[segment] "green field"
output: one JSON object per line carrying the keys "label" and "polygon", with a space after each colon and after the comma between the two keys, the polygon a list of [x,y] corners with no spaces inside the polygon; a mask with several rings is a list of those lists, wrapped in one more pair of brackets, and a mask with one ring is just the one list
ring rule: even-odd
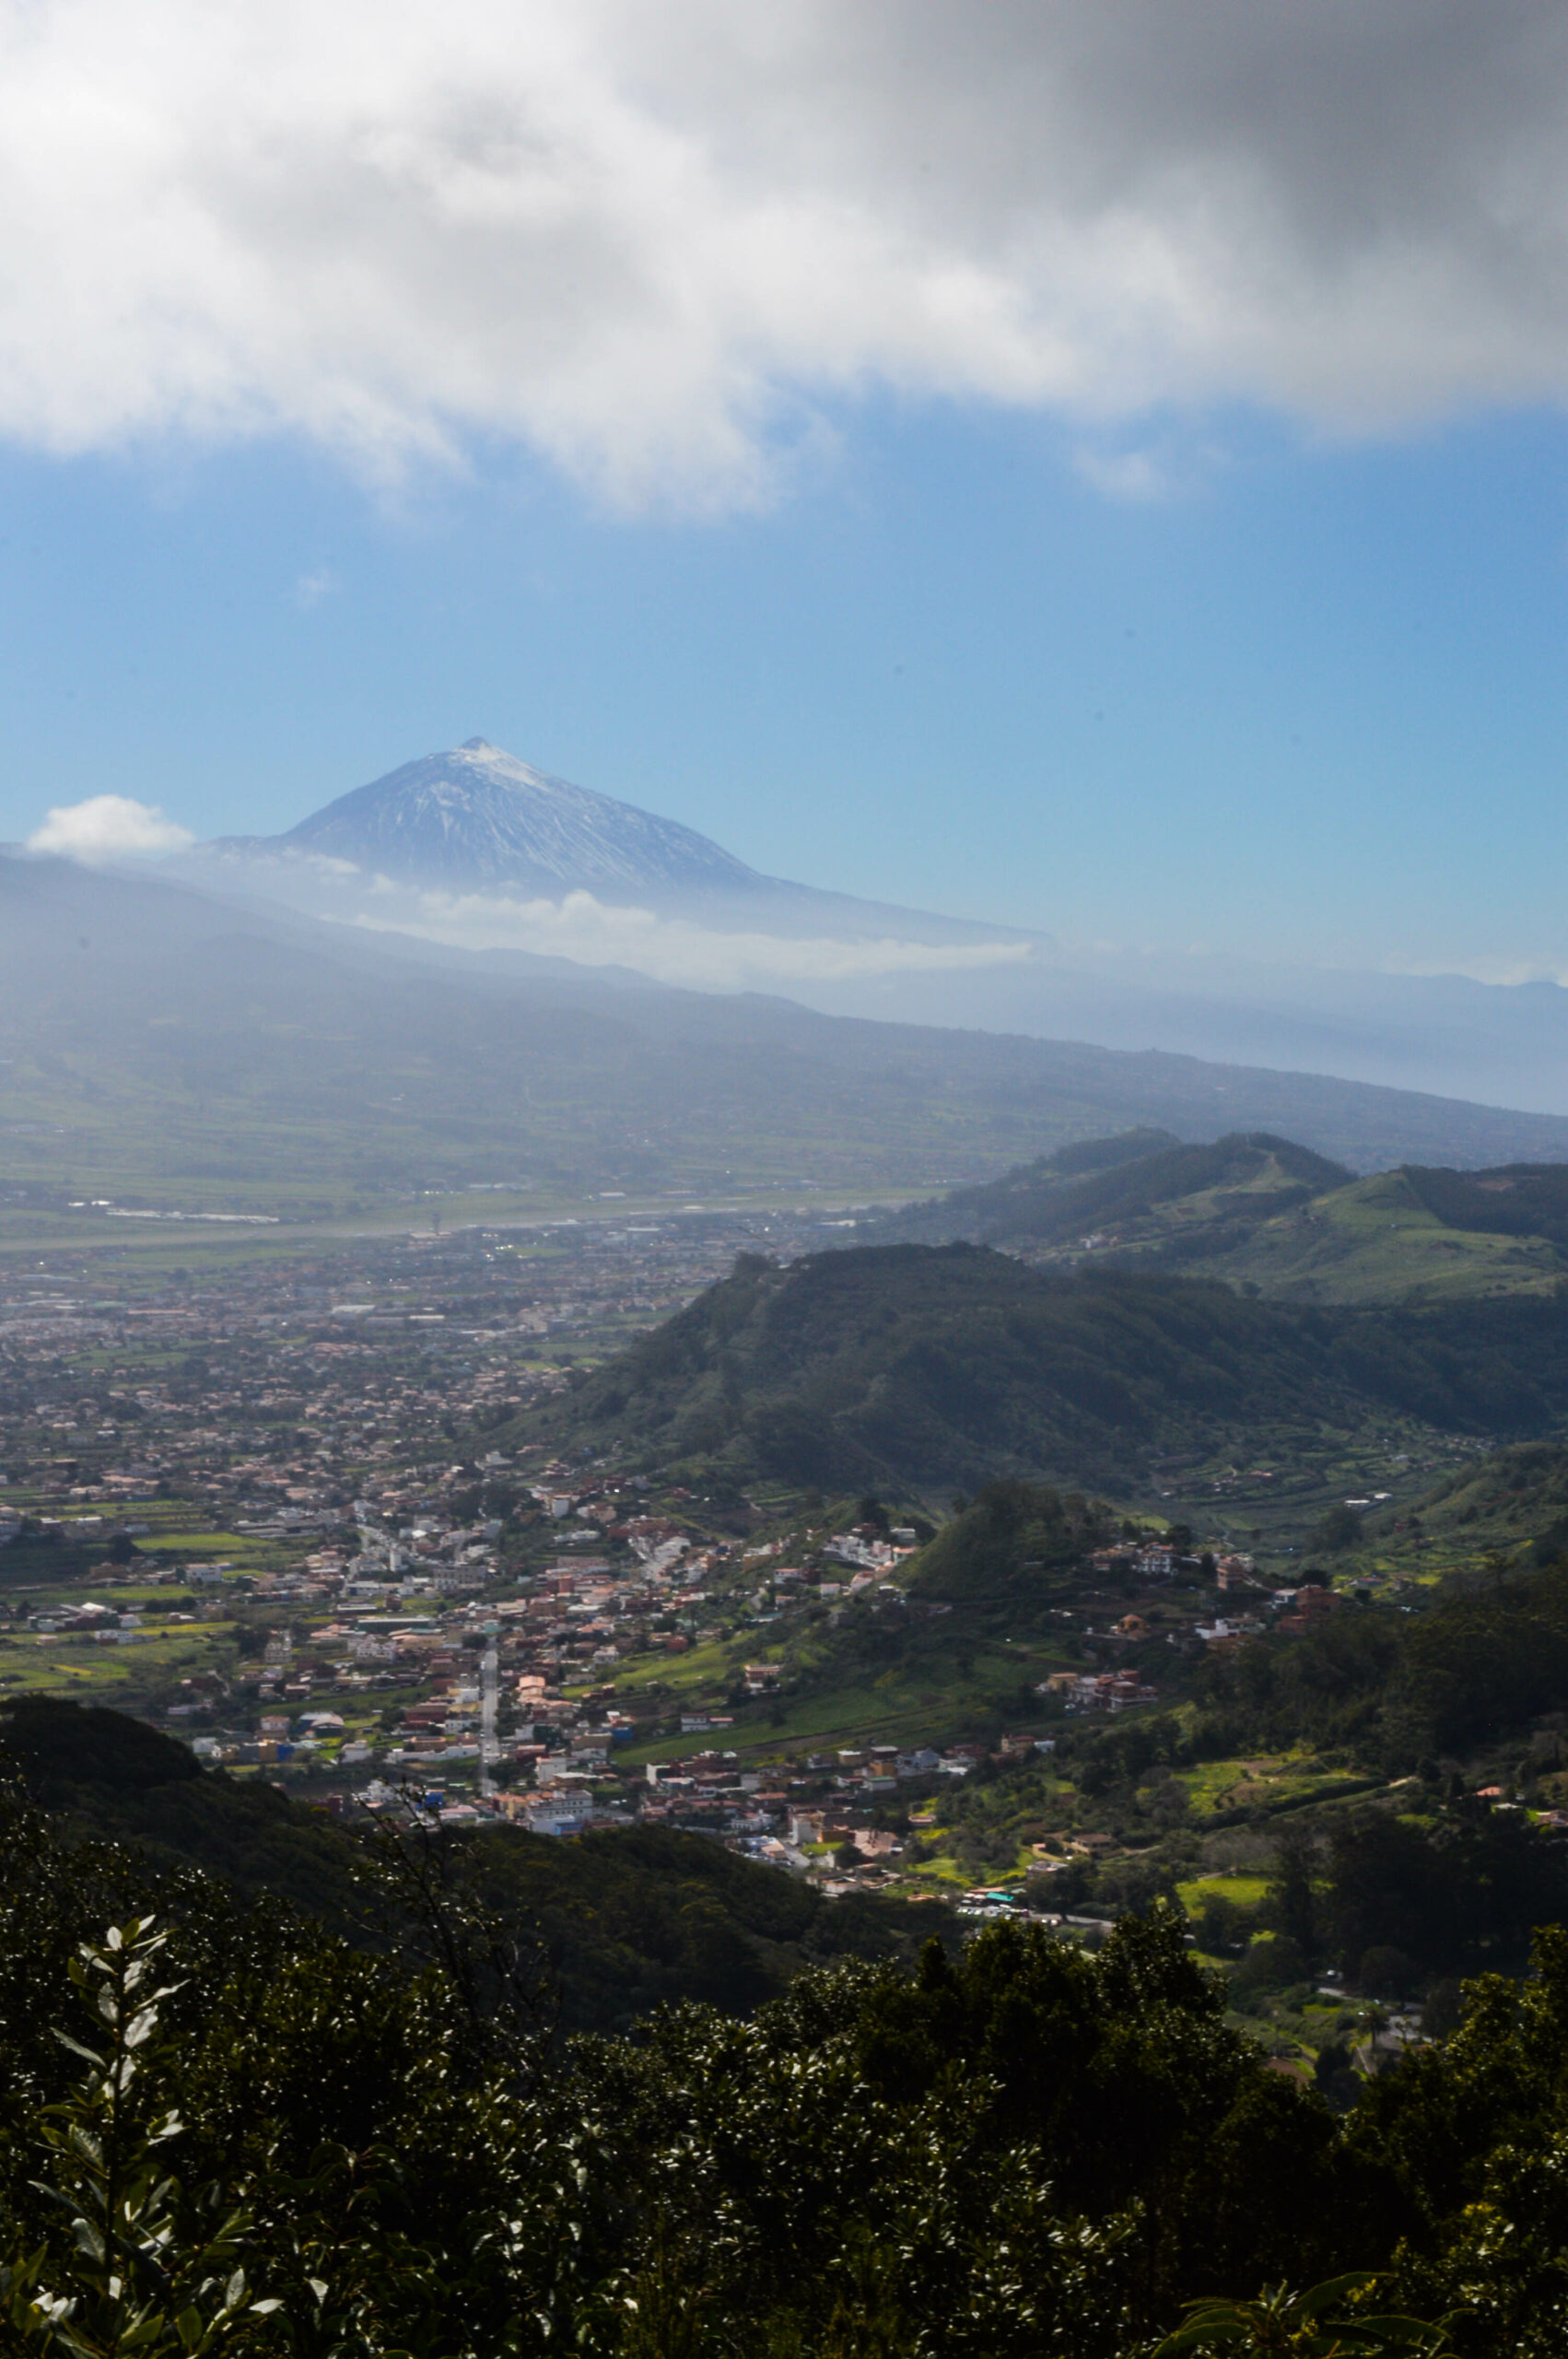
{"label": "green field", "polygon": [[[1043,1676],[1055,1661],[1020,1647],[976,1649],[968,1673],[927,1660],[910,1676],[895,1672],[838,1679],[801,1695],[787,1685],[776,1700],[743,1707],[720,1741],[748,1760],[763,1761],[802,1752],[868,1743],[944,1743],[962,1740],[998,1719],[997,1690]],[[722,1699],[743,1660],[762,1658],[762,1645],[725,1642],[673,1659],[661,1655],[634,1659],[615,1674],[616,1695],[630,1705],[646,1698],[663,1713],[696,1709],[727,1711]],[[626,1758],[638,1762],[675,1758],[707,1740],[673,1734],[629,1750]],[[768,1633],[769,1656],[778,1649],[777,1633]]]}
{"label": "green field", "polygon": [[1182,1883],[1176,1888],[1183,1905],[1190,1910],[1196,1910],[1205,1898],[1223,1898],[1240,1907],[1254,1907],[1262,1902],[1268,1892],[1268,1880],[1262,1876],[1217,1872]]}
{"label": "green field", "polygon": [[205,1624],[171,1629],[148,1625],[131,1646],[76,1640],[70,1634],[18,1634],[0,1630],[0,1687],[9,1691],[89,1697],[94,1701],[135,1710],[149,1689],[164,1688],[213,1665],[233,1637],[229,1625]]}

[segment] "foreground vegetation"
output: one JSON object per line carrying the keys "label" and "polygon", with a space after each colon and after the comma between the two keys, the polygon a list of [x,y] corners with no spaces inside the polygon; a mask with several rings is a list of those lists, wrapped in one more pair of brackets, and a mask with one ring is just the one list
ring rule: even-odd
{"label": "foreground vegetation", "polygon": [[654,2014],[632,2037],[553,2037],[550,1992],[525,1932],[444,1881],[441,1844],[407,1849],[384,1837],[365,1863],[384,1937],[357,1943],[274,1905],[246,1910],[200,1874],[158,1875],[120,1846],[66,1846],[53,1825],[12,1794],[0,1819],[0,2201],[8,2251],[7,2344],[74,2352],[430,2353],[1000,2354],[1131,2359],[1180,2322],[1185,2304],[1364,2271],[1338,2298],[1366,2329],[1342,2350],[1399,2348],[1402,2333],[1373,2323],[1392,2308],[1448,2320],[1460,2353],[1560,2349],[1562,2259],[1556,2183],[1568,2145],[1568,1938],[1542,1936],[1533,1981],[1474,1984],[1457,2032],[1380,2081],[1343,2117],[1270,2065],[1223,2018],[1223,2000],[1167,1910],[1120,1925],[1094,1957],[1037,1931],[989,1928],[955,1962],[933,1942],[913,1968],[857,1963],[809,1971],[745,2023],[695,2004]]}

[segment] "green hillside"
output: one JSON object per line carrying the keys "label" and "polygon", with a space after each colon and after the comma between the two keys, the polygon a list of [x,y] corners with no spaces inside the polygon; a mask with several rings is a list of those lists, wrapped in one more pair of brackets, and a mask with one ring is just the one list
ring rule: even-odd
{"label": "green hillside", "polygon": [[1076,1255],[1094,1244],[1134,1245],[1187,1241],[1211,1253],[1222,1252],[1259,1222],[1350,1182],[1352,1171],[1291,1142],[1261,1133],[1226,1136],[1210,1144],[1185,1144],[1161,1132],[1135,1131],[1047,1156],[991,1183],[952,1191],[940,1203],[914,1208],[884,1224],[890,1238],[942,1244],[954,1238],[1047,1255],[1054,1247]]}
{"label": "green hillside", "polygon": [[1568,1250],[1568,1166],[1520,1164],[1484,1171],[1410,1168],[1404,1173],[1416,1198],[1432,1215],[1451,1229],[1542,1238]]}
{"label": "green hillside", "polygon": [[1217,1452],[1288,1454],[1304,1442],[1408,1419],[1442,1431],[1520,1437],[1547,1432],[1568,1409],[1568,1307],[1556,1296],[1467,1303],[1446,1310],[1312,1309],[1247,1298],[1211,1282],[1094,1270],[1068,1274],[1034,1270],[1001,1253],[959,1245],[870,1248],[809,1256],[785,1269],[755,1256],[666,1324],[506,1428],[502,1446],[612,1451],[649,1465],[694,1461],[738,1480],[766,1477],[833,1490],[883,1483],[919,1493],[1007,1473],[1034,1476],[1122,1496],[1148,1490],[1153,1462],[1180,1452],[1192,1463]]}
{"label": "green hillside", "polygon": [[1217,1274],[1284,1300],[1353,1303],[1402,1302],[1414,1307],[1502,1296],[1551,1296],[1568,1275],[1568,1257],[1544,1237],[1451,1226],[1424,1202],[1421,1183],[1453,1176],[1408,1168],[1352,1183],[1258,1224],[1227,1251],[1201,1262]]}
{"label": "green hillside", "polygon": [[1486,1561],[1504,1561],[1513,1571],[1543,1566],[1568,1551],[1568,1446],[1551,1439],[1514,1444],[1473,1459],[1414,1496],[1366,1518],[1353,1562],[1357,1569],[1431,1581],[1470,1571]]}
{"label": "green hillside", "polygon": [[1009,1631],[1027,1624],[1047,1599],[1053,1602],[1082,1586],[1085,1555],[1114,1538],[1114,1524],[1108,1508],[1035,1484],[1000,1480],[985,1485],[976,1498],[950,1519],[913,1560],[907,1582],[907,1594],[922,1602],[943,1602],[960,1609],[965,1634],[999,1614]]}
{"label": "green hillside", "polygon": [[1272,1634],[1204,1662],[1199,1697],[1227,1750],[1344,1747],[1358,1762],[1397,1776],[1440,1758],[1452,1764],[1489,1750],[1529,1748],[1533,1731],[1544,1731],[1554,1773],[1561,1769],[1562,1702],[1568,1686],[1568,1558],[1511,1575],[1474,1568],[1445,1583],[1419,1612],[1407,1613],[1363,1599],[1353,1600],[1305,1637]]}
{"label": "green hillside", "polygon": [[1568,1540],[1568,1448],[1538,1442],[1503,1450],[1448,1478],[1417,1511],[1425,1530],[1441,1541],[1462,1545],[1473,1555],[1493,1549],[1516,1550],[1527,1544],[1539,1561],[1544,1561]]}
{"label": "green hillside", "polygon": [[1208,1145],[1182,1144],[1162,1133],[1133,1132],[1046,1156],[999,1179],[861,1226],[862,1237],[937,1244],[955,1238],[995,1246],[1041,1267],[1071,1268],[1089,1260],[1208,1274],[1289,1301],[1433,1303],[1488,1295],[1548,1292],[1568,1274],[1568,1166],[1526,1164],[1471,1173],[1411,1165],[1364,1179],[1288,1139],[1263,1133],[1230,1134]]}

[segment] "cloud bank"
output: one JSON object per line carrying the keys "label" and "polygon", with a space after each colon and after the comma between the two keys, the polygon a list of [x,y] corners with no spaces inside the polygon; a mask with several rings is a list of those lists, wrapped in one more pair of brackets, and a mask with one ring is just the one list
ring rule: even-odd
{"label": "cloud bank", "polygon": [[191,831],[167,818],[160,808],[114,794],[99,794],[73,805],[50,808],[44,822],[28,839],[27,849],[32,852],[59,854],[89,863],[132,856],[167,853],[190,846],[194,840]]}
{"label": "cloud bank", "polygon": [[660,981],[701,990],[774,989],[794,982],[835,982],[916,972],[955,972],[1020,966],[1035,956],[1030,943],[1003,941],[940,945],[891,937],[844,939],[725,930],[638,908],[609,905],[585,890],[570,892],[558,902],[476,894],[412,893],[381,878],[383,897],[400,905],[384,919],[360,910],[351,922],[372,931],[409,933],[462,949],[512,949],[562,957],[591,967],[625,966]]}
{"label": "cloud bank", "polygon": [[62,453],[159,434],[303,433],[383,474],[498,436],[530,446],[614,503],[723,509],[771,497],[786,453],[822,433],[830,403],[870,388],[1054,410],[1088,431],[1160,406],[1256,401],[1328,431],[1382,430],[1485,403],[1560,402],[1568,391],[1568,12],[1530,0],[995,0],[964,10],[944,0],[774,0],[765,8],[721,0],[0,0],[0,434]]}

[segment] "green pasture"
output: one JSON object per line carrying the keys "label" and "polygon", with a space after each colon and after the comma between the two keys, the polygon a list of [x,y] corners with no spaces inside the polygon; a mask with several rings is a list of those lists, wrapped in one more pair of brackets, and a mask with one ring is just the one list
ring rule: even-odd
{"label": "green pasture", "polygon": [[[950,1665],[922,1661],[905,1676],[897,1671],[855,1675],[802,1693],[784,1690],[775,1698],[736,1708],[735,1726],[721,1732],[725,1747],[756,1759],[872,1743],[949,1743],[1017,1715],[1016,1706],[1004,1708],[997,1703],[998,1687],[1039,1675],[1039,1667],[1023,1648],[977,1651],[968,1676]],[[747,1647],[730,1640],[675,1659],[651,1655],[622,1669],[614,1679],[618,1696],[628,1703],[643,1696],[667,1709],[727,1711],[723,1698],[745,1659],[763,1659],[761,1639]],[[628,1756],[639,1762],[676,1757],[693,1749],[694,1738],[675,1734],[637,1749]]]}
{"label": "green pasture", "polygon": [[910,1865],[901,1864],[899,1872],[917,1882],[949,1888],[965,1889],[974,1882],[971,1874],[952,1854],[940,1854]]}
{"label": "green pasture", "polygon": [[1178,1898],[1190,1914],[1196,1912],[1207,1898],[1222,1898],[1238,1907],[1252,1907],[1261,1903],[1269,1891],[1269,1880],[1262,1876],[1235,1873],[1218,1873],[1199,1877],[1176,1884]]}
{"label": "green pasture", "polygon": [[232,1635],[228,1625],[210,1624],[142,1632],[135,1645],[76,1644],[67,1634],[0,1634],[0,1689],[88,1698],[132,1710],[149,1690],[166,1687],[213,1665],[222,1641]]}
{"label": "green pasture", "polygon": [[1418,1201],[1398,1171],[1380,1174],[1314,1199],[1310,1226],[1293,1211],[1258,1225],[1238,1250],[1223,1258],[1223,1273],[1235,1281],[1250,1280],[1271,1296],[1351,1304],[1387,1302],[1432,1303],[1482,1296],[1550,1293],[1562,1275],[1562,1259],[1546,1240],[1451,1228]]}

